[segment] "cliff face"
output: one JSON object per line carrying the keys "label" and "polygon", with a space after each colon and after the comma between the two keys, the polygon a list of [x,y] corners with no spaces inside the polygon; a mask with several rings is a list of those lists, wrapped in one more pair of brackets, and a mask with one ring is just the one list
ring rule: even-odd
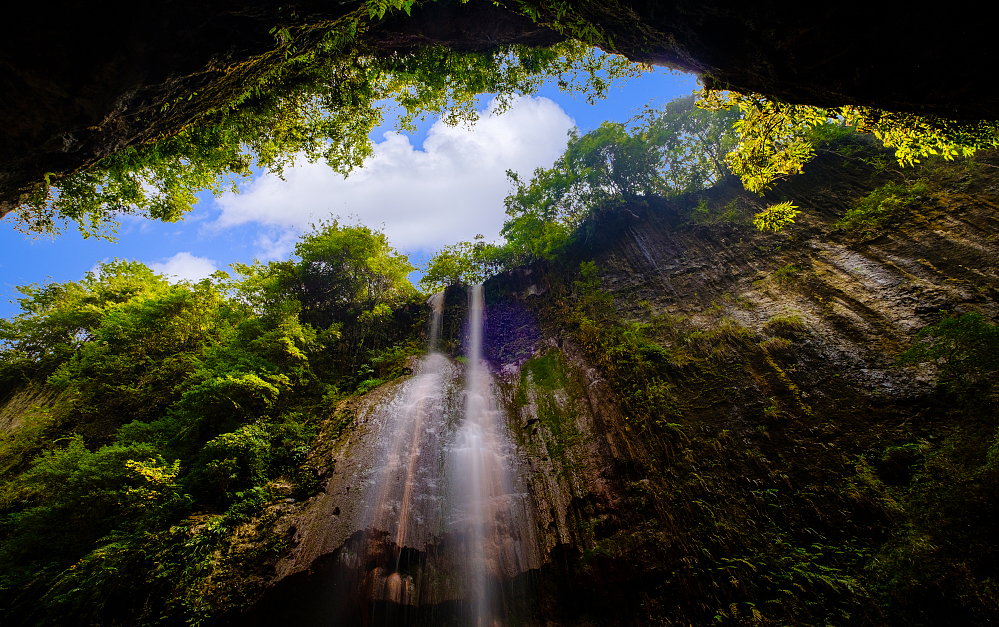
{"label": "cliff face", "polygon": [[[838,218],[893,175],[854,156],[824,154],[770,199],[790,198],[807,211],[788,234],[765,236],[746,222],[767,203],[730,181],[694,197],[623,207],[600,218],[581,257],[594,259],[598,275],[571,282],[572,268],[537,267],[501,276],[487,285],[486,344],[535,511],[541,565],[508,580],[509,615],[530,624],[987,624],[997,608],[994,586],[996,541],[990,520],[999,512],[990,452],[996,428],[994,399],[986,392],[951,394],[935,386],[934,368],[895,365],[918,330],[948,314],[979,312],[992,321],[999,314],[997,157],[991,155],[973,164],[931,164],[919,171],[927,187],[898,213],[896,226],[863,234],[833,227]],[[317,624],[339,624],[333,615],[301,614],[295,609],[329,592],[360,528],[340,525],[348,511],[344,488],[368,457],[354,450],[366,432],[373,398],[335,418],[345,434],[314,451],[311,462],[324,479],[326,493],[289,508],[275,530],[294,537],[262,599],[246,618],[298,615]],[[434,558],[416,551],[413,563],[430,564]]]}
{"label": "cliff face", "polygon": [[[907,206],[896,227],[858,236],[832,225],[884,178],[869,167],[829,154],[773,194],[772,201],[789,198],[808,211],[789,234],[768,237],[739,222],[740,212],[761,210],[765,203],[730,183],[693,198],[615,212],[594,228],[593,250],[602,290],[612,296],[617,334],[594,332],[587,321],[551,325],[535,356],[508,379],[514,421],[530,460],[547,565],[541,577],[557,590],[549,615],[568,624],[596,621],[677,624],[802,622],[809,624],[986,624],[997,606],[992,588],[994,535],[986,520],[997,511],[990,457],[996,426],[994,397],[947,395],[936,389],[933,369],[896,366],[897,355],[910,346],[916,331],[946,316],[978,311],[991,321],[999,314],[995,157],[973,166],[937,164],[922,171],[930,190]],[[528,298],[543,319],[559,306],[556,284],[548,295]],[[544,361],[561,372],[560,378],[537,376]]]}
{"label": "cliff face", "polygon": [[[12,28],[0,46],[0,120],[0,214],[12,210],[21,194],[41,182],[46,174],[61,175],[88,166],[115,151],[173,133],[257,79],[277,58],[309,51],[338,19],[366,8],[363,2],[302,2],[286,6],[276,2],[231,1],[218,3],[175,2],[137,7],[134,3],[20,5],[7,15]],[[780,2],[730,4],[719,2],[607,2],[562,5],[542,1],[533,6],[542,24],[563,16],[566,8],[581,26],[592,25],[606,35],[601,47],[633,58],[704,74],[712,85],[765,93],[793,102],[827,106],[851,103],[965,119],[993,119],[999,116],[999,93],[987,77],[993,56],[990,21],[960,12],[886,10],[880,19],[837,6]],[[485,2],[460,3],[443,0],[414,9],[412,18],[399,14],[368,25],[361,38],[373,51],[385,53],[443,44],[459,50],[484,50],[504,43],[549,44],[563,36],[503,7]],[[291,52],[275,31],[309,25]]]}

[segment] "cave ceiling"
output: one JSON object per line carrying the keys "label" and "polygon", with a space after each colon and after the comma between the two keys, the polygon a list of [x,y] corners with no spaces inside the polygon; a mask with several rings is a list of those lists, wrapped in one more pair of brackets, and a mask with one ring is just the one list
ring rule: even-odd
{"label": "cave ceiling", "polygon": [[[25,3],[8,12],[8,28],[0,48],[0,203],[8,210],[23,191],[50,173],[65,173],[83,167],[124,146],[132,145],[184,126],[198,111],[176,106],[164,112],[163,103],[202,88],[247,60],[275,48],[274,27],[290,21],[332,21],[363,8],[362,2],[302,2],[292,5],[260,0],[205,2],[179,1],[153,3],[85,2]],[[962,119],[999,119],[999,93],[993,81],[992,21],[963,11],[918,11],[900,3],[874,11],[833,3],[590,0],[570,4],[581,19],[598,27],[607,36],[602,47],[636,60],[697,72],[712,86],[762,93],[791,102],[824,106],[855,104]],[[363,36],[370,47],[391,53],[439,43],[460,50],[482,50],[504,43],[549,44],[563,37],[541,24],[552,21],[559,3],[540,3],[538,23],[492,2],[442,0],[414,8],[411,18],[400,13],[370,24]]]}

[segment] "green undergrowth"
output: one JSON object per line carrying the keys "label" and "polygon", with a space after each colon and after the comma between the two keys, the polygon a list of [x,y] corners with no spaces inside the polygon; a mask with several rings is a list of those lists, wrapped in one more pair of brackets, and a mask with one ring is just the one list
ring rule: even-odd
{"label": "green undergrowth", "polygon": [[700,200],[694,207],[689,210],[689,219],[695,223],[705,225],[721,223],[749,224],[753,211],[749,209],[747,203],[741,202],[739,198],[735,198],[723,205],[719,203],[710,203],[704,199]]}
{"label": "green undergrowth", "polygon": [[[280,500],[309,498],[320,489],[316,468],[306,463],[321,431],[338,435],[346,426],[335,412],[341,402],[405,373],[407,360],[423,343],[427,309],[406,280],[387,272],[386,244],[364,227],[325,227],[305,237],[297,261],[235,266],[233,276],[220,272],[198,283],[168,281],[137,262],[109,261],[81,281],[22,287],[21,315],[0,322],[2,396],[12,398],[47,389],[46,401],[20,414],[21,427],[0,433],[0,621],[5,625],[201,624],[247,606],[267,580],[267,569],[287,542],[271,532]],[[334,262],[358,282],[333,281],[317,266]]]}
{"label": "green undergrowth", "polygon": [[923,181],[897,183],[889,181],[863,198],[838,221],[834,226],[850,231],[861,232],[868,236],[897,220],[905,208],[929,192],[927,183]]}
{"label": "green undergrowth", "polygon": [[[545,333],[570,337],[609,383],[619,404],[621,418],[604,426],[629,458],[620,468],[631,498],[629,520],[617,533],[592,539],[581,555],[579,578],[591,562],[630,564],[646,575],[625,593],[634,598],[640,620],[666,625],[900,625],[987,624],[997,608],[993,521],[997,502],[995,454],[999,449],[991,384],[983,374],[998,369],[988,349],[995,327],[972,315],[954,323],[948,319],[920,334],[902,364],[936,362],[943,373],[940,392],[930,401],[892,403],[856,390],[840,376],[803,371],[800,357],[807,354],[808,323],[793,311],[771,317],[757,332],[741,326],[721,310],[696,317],[648,311],[643,322],[627,322],[614,310],[612,296],[601,289],[597,266],[585,262],[579,271],[550,279],[549,292],[533,306]],[[550,382],[554,351],[525,364],[522,377]],[[793,282],[802,270],[791,264],[774,273],[779,282]],[[815,380],[824,380],[816,397]]]}

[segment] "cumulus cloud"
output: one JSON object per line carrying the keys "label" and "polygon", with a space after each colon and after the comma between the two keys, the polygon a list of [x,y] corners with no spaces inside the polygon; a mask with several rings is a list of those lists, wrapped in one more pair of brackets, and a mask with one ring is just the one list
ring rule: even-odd
{"label": "cumulus cloud", "polygon": [[301,164],[285,172],[285,180],[265,174],[247,186],[240,195],[228,194],[217,200],[222,212],[213,227],[224,228],[252,222],[281,229],[283,235],[263,237],[257,244],[264,258],[275,258],[290,251],[293,240],[288,235],[306,228],[310,222],[332,216],[351,217],[376,229],[383,225],[390,242],[399,249],[413,251],[440,247],[481,233],[491,238],[497,235],[505,216],[502,200],[510,190],[505,172],[508,168],[528,176],[537,166],[549,167],[564,150],[572,120],[555,102],[545,98],[520,98],[507,112],[496,116],[491,102],[473,128],[449,127],[438,121],[430,128],[421,150],[415,149],[406,136],[386,132],[383,141],[375,144],[373,157],[344,180],[323,163]]}
{"label": "cumulus cloud", "polygon": [[180,252],[160,262],[155,262],[147,264],[154,272],[166,275],[181,280],[199,281],[209,276],[218,269],[215,261],[204,257],[195,256],[188,252]]}

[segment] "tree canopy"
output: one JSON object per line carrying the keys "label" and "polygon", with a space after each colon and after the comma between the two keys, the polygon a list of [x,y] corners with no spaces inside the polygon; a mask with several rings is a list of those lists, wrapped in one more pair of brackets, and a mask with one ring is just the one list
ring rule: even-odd
{"label": "tree canopy", "polygon": [[392,307],[414,296],[417,292],[407,277],[414,269],[407,257],[390,246],[384,233],[362,226],[342,226],[335,220],[330,222],[321,222],[296,245],[295,253],[301,259],[295,267],[292,290],[302,304],[304,320],[319,328],[327,328],[331,322],[352,315],[359,315],[381,304]]}
{"label": "tree canopy", "polygon": [[520,259],[549,258],[579,224],[594,211],[608,211],[618,204],[654,196],[669,197],[708,188],[728,173],[722,156],[735,144],[733,126],[739,113],[732,111],[708,111],[694,107],[692,95],[671,101],[661,110],[648,110],[629,125],[606,122],[597,129],[582,136],[573,130],[565,152],[551,168],[538,168],[529,181],[523,181],[517,173],[507,172],[515,189],[505,200],[508,219],[501,230],[511,254]]}
{"label": "tree canopy", "polygon": [[580,228],[594,213],[612,210],[627,203],[655,197],[671,197],[708,188],[728,173],[723,156],[735,145],[734,125],[740,113],[736,110],[707,110],[695,107],[695,95],[669,101],[661,110],[649,109],[629,123],[607,122],[583,136],[573,128],[565,151],[550,168],[537,168],[528,181],[515,172],[507,172],[513,188],[505,200],[507,218],[501,232],[506,241],[500,244],[488,244],[480,237],[474,242],[462,242],[439,251],[427,266],[421,284],[428,292],[459,282],[478,282],[503,269],[541,259],[552,259],[581,233]]}
{"label": "tree canopy", "polygon": [[584,135],[572,130],[566,150],[551,168],[537,168],[529,182],[522,181],[518,173],[507,172],[516,190],[506,200],[507,214],[513,216],[536,211],[544,220],[572,223],[595,206],[614,198],[631,199],[656,195],[666,197],[707,188],[727,173],[724,156],[736,144],[732,126],[738,117],[738,111],[709,111],[694,107],[695,99],[692,95],[671,101],[661,110],[650,109],[629,124],[605,122],[599,128]]}
{"label": "tree canopy", "polygon": [[[516,45],[500,46],[489,52],[461,52],[442,47],[422,48],[409,53],[377,54],[357,39],[358,17],[335,24],[307,52],[295,54],[293,46],[258,77],[228,96],[222,97],[179,132],[117,151],[88,168],[62,176],[50,176],[21,202],[15,213],[17,228],[29,234],[57,234],[71,222],[87,237],[114,238],[117,216],[132,214],[169,222],[179,220],[190,210],[200,191],[233,191],[257,169],[280,175],[298,159],[323,160],[335,171],[346,175],[372,153],[369,131],[382,122],[385,103],[393,100],[403,111],[396,125],[410,129],[416,118],[438,114],[447,124],[473,123],[477,115],[474,105],[479,94],[495,93],[501,113],[515,96],[535,93],[546,80],[557,80],[562,90],[584,93],[588,99],[603,97],[610,84],[646,69],[616,56],[601,54],[583,43],[568,41],[545,48]],[[370,10],[382,14],[388,5],[373,3]],[[293,32],[278,35],[293,39]]]}
{"label": "tree canopy", "polygon": [[777,180],[798,173],[815,154],[813,130],[824,125],[839,124],[873,135],[887,147],[895,148],[895,156],[900,166],[911,166],[921,159],[938,155],[949,160],[959,157],[969,157],[979,150],[999,147],[999,121],[959,121],[940,117],[885,111],[871,107],[847,105],[827,108],[787,103],[764,95],[705,90],[697,105],[708,110],[740,110],[741,116],[735,127],[738,135],[738,144],[724,157],[732,172],[739,176],[747,190],[758,193],[771,189]]}
{"label": "tree canopy", "polygon": [[[319,224],[299,242],[295,258],[263,264],[240,264],[201,281],[171,283],[139,262],[114,259],[77,281],[21,286],[20,315],[0,322],[0,400],[44,390],[44,407],[26,407],[13,430],[0,430],[0,616],[13,622],[112,624],[157,622],[183,625],[241,602],[239,589],[256,581],[240,564],[258,558],[257,552],[215,554],[248,518],[277,496],[315,491],[316,471],[303,466],[312,438],[340,400],[400,375],[427,321],[416,292],[406,279],[411,267],[376,230],[331,222]],[[208,517],[208,526],[190,527],[194,511]]]}

